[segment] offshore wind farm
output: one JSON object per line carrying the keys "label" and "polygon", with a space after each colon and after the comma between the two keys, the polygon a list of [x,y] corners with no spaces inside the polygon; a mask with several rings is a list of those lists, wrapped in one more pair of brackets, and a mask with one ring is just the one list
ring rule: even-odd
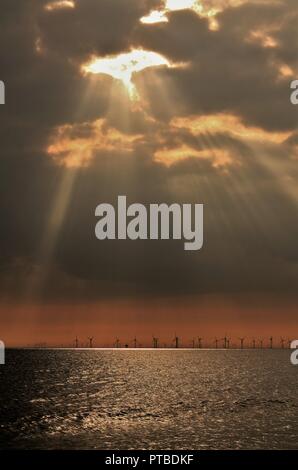
{"label": "offshore wind farm", "polygon": [[39,349],[46,348],[58,348],[90,349],[198,349],[221,349],[225,350],[234,349],[246,350],[279,349],[291,349],[291,345],[294,339],[286,338],[281,336],[275,338],[271,336],[267,338],[245,337],[234,337],[225,335],[223,338],[212,338],[208,337],[204,338],[198,336],[188,340],[175,334],[174,338],[171,340],[164,338],[159,338],[153,335],[151,340],[146,338],[139,340],[135,335],[133,339],[127,340],[123,338],[116,337],[114,341],[110,343],[104,343],[96,341],[96,337],[79,338],[77,335],[73,341],[57,344],[51,344],[47,342],[28,344],[24,347],[29,348],[35,348]]}

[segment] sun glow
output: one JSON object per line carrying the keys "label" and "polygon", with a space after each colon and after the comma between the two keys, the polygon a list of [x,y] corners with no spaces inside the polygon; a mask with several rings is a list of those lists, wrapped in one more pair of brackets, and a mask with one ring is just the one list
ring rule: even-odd
{"label": "sun glow", "polygon": [[109,75],[116,79],[121,80],[125,86],[131,98],[137,98],[137,93],[135,87],[132,81],[132,75],[149,67],[153,67],[165,65],[169,67],[171,65],[166,58],[159,54],[154,52],[142,50],[134,50],[128,53],[124,53],[117,56],[112,56],[94,59],[89,63],[83,66],[83,70],[87,73],[100,74],[104,74]]}

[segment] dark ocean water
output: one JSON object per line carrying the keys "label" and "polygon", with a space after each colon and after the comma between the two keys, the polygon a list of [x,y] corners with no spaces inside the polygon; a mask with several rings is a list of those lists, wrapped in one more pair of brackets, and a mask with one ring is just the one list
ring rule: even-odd
{"label": "dark ocean water", "polygon": [[290,350],[237,351],[209,350],[118,350],[114,351],[90,350],[28,350],[24,351],[7,351],[6,366],[0,366],[0,448],[51,449],[173,449],[298,449],[298,367],[290,364]]}

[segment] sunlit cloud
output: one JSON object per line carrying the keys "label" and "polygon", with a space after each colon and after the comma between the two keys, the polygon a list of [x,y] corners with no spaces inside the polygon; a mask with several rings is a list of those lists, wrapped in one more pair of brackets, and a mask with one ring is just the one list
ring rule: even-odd
{"label": "sunlit cloud", "polygon": [[190,9],[201,8],[201,7],[197,1],[198,0],[167,0],[165,6],[165,8],[171,11],[176,11],[186,9]]}
{"label": "sunlit cloud", "polygon": [[289,66],[286,64],[284,64],[279,67],[279,73],[282,78],[287,78],[294,77],[295,74],[293,69]]}
{"label": "sunlit cloud", "polygon": [[[246,3],[255,4],[260,4],[260,0],[203,0],[199,1],[197,0],[197,3],[203,4],[202,5],[205,10],[215,8],[222,11],[226,8],[233,7],[237,7],[242,5]],[[280,2],[280,0],[262,0],[262,4],[271,4],[269,5],[281,3]]]}
{"label": "sunlit cloud", "polygon": [[122,81],[132,99],[137,97],[137,93],[134,85],[132,81],[132,75],[149,67],[164,66],[170,67],[170,64],[168,60],[160,54],[154,52],[143,50],[132,50],[132,51],[115,56],[110,56],[103,58],[95,58],[83,66],[84,73],[103,74],[109,75],[114,78]]}
{"label": "sunlit cloud", "polygon": [[[220,137],[215,137],[222,135],[230,136],[239,142],[243,142],[250,147],[258,145],[260,146],[264,145],[273,144],[277,145],[281,144],[290,137],[291,132],[267,132],[261,128],[245,126],[238,117],[231,114],[217,114],[209,116],[197,117],[176,118],[171,121],[169,125],[169,130],[172,134],[172,141],[167,138],[163,141],[161,136],[159,143],[159,147],[154,154],[154,160],[169,166],[176,162],[190,157],[204,159],[208,159],[213,167],[218,168],[227,168],[231,165],[235,165],[239,166],[239,160],[237,156],[237,148],[232,145],[228,147],[220,145]],[[192,137],[193,144],[183,143],[183,137],[180,143],[179,131],[182,131],[183,135],[187,137]],[[175,139],[177,135],[177,140],[175,145]]]}
{"label": "sunlit cloud", "polygon": [[192,116],[184,118],[176,118],[171,121],[171,125],[178,128],[185,128],[194,133],[203,132],[226,132],[238,138],[255,140],[276,143],[281,143],[286,139],[290,137],[291,132],[270,132],[257,127],[245,125],[240,118],[232,114],[219,113],[221,114],[216,114],[207,116],[195,117]]}
{"label": "sunlit cloud", "polygon": [[150,13],[150,14],[141,18],[140,21],[141,23],[146,24],[153,24],[157,23],[168,22],[168,19],[165,11],[159,11],[155,10],[151,12]]}
{"label": "sunlit cloud", "polygon": [[71,0],[59,0],[61,1],[56,1],[50,2],[45,5],[45,9],[48,11],[52,11],[62,9],[75,8],[75,2]]}
{"label": "sunlit cloud", "polygon": [[115,129],[107,127],[104,119],[99,119],[92,123],[77,125],[64,125],[57,128],[52,136],[51,141],[47,149],[47,153],[54,161],[57,165],[72,168],[86,167],[90,164],[96,152],[103,151],[109,152],[110,151],[129,151],[133,149],[133,145],[140,137],[140,135],[127,135],[122,133]]}
{"label": "sunlit cloud", "polygon": [[277,42],[270,34],[260,30],[254,30],[256,31],[251,31],[249,36],[247,40],[250,42],[261,44],[263,48],[273,48],[277,47],[278,43]]}
{"label": "sunlit cloud", "polygon": [[141,18],[140,22],[144,24],[148,24],[165,23],[169,21],[166,13],[173,11],[177,11],[187,9],[191,9],[199,12],[203,11],[202,6],[195,0],[167,0],[165,3],[165,8],[162,10],[155,10],[151,11],[148,15]]}
{"label": "sunlit cloud", "polygon": [[188,158],[197,158],[210,160],[213,167],[217,168],[222,167],[226,167],[234,162],[233,153],[226,149],[216,149],[206,148],[202,150],[198,150],[186,145],[181,145],[171,149],[166,148],[157,150],[154,155],[154,160],[158,162],[162,163],[167,166],[170,166],[178,161],[187,159]]}
{"label": "sunlit cloud", "polygon": [[[230,7],[236,7],[241,5],[247,2],[247,0],[164,0],[164,6],[165,10],[172,11],[177,11],[186,9],[190,9],[197,12],[206,14],[207,16],[208,13],[212,15],[216,12],[222,11],[224,9]],[[263,3],[271,3],[275,0],[263,0]],[[255,3],[259,3],[260,0],[249,0]]]}
{"label": "sunlit cloud", "polygon": [[219,27],[216,17],[217,13],[222,10],[219,8],[213,8],[206,7],[200,2],[196,0],[169,0],[165,2],[163,10],[155,10],[151,11],[148,15],[141,18],[140,22],[144,24],[148,24],[165,23],[169,21],[167,14],[174,11],[191,10],[195,12],[199,15],[208,19],[209,23],[209,30],[217,30]]}

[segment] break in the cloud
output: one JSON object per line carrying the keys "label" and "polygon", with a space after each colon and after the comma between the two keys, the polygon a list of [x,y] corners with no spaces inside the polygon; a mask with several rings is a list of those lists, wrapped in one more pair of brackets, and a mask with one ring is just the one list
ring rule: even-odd
{"label": "break in the cloud", "polygon": [[[0,33],[0,78],[6,82],[7,104],[1,107],[1,184],[0,213],[3,224],[1,231],[1,294],[3,303],[95,301],[99,299],[171,296],[261,294],[269,297],[287,292],[294,298],[298,279],[297,222],[297,109],[289,103],[289,83],[297,74],[297,40],[298,9],[296,1],[236,1],[167,2],[144,0],[77,0],[71,1],[3,0],[1,4]],[[94,208],[101,201],[115,202],[118,194],[126,194],[130,202],[203,202],[205,206],[205,245],[201,252],[188,255],[177,242],[98,242],[94,236]]]}

